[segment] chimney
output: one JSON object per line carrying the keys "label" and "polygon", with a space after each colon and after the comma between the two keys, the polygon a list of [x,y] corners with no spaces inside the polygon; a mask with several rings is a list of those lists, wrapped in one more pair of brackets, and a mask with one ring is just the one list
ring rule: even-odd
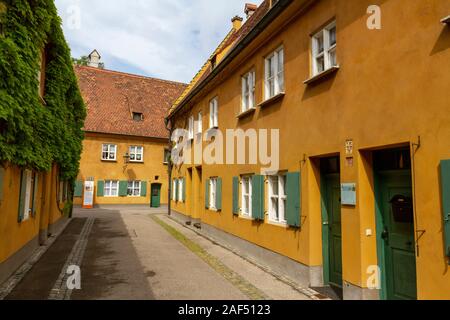
{"label": "chimney", "polygon": [[99,66],[100,61],[101,57],[97,50],[94,49],[89,55],[88,58],[88,65],[89,67],[93,67],[98,68]]}
{"label": "chimney", "polygon": [[245,6],[245,14],[247,15],[247,19],[248,19],[254,14],[258,7],[257,6],[257,5],[249,3],[246,3]]}
{"label": "chimney", "polygon": [[232,18],[233,29],[237,31],[238,30],[241,28],[242,24],[243,18],[238,16],[236,16]]}

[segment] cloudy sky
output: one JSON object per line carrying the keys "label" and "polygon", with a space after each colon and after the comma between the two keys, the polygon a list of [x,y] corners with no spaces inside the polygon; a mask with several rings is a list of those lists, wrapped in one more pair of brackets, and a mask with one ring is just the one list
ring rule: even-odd
{"label": "cloudy sky", "polygon": [[183,82],[189,82],[231,28],[231,18],[236,15],[244,16],[244,7],[246,2],[260,4],[263,0],[221,0],[217,1],[205,0],[55,0],[59,13],[63,20],[65,36],[72,50],[72,56],[77,57],[89,54],[94,48],[98,50],[107,69],[116,70]]}

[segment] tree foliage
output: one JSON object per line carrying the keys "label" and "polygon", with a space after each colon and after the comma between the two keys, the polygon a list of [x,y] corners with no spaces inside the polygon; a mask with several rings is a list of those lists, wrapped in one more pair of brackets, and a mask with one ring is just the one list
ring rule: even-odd
{"label": "tree foliage", "polygon": [[[0,15],[3,32],[0,36],[0,163],[8,162],[23,167],[44,171],[48,171],[54,162],[59,164],[62,179],[74,180],[78,172],[83,138],[82,129],[86,115],[86,110],[78,86],[74,71],[69,48],[64,37],[59,18],[53,0],[5,0],[6,10]],[[44,104],[39,95],[38,73],[40,69],[40,53],[45,49],[47,59]]]}

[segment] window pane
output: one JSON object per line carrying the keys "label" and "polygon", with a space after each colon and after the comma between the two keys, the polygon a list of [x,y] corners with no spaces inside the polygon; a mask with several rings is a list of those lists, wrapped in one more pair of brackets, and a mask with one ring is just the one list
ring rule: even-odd
{"label": "window pane", "polygon": [[337,64],[336,53],[336,49],[331,49],[329,53],[330,61],[331,66],[336,66]]}
{"label": "window pane", "polygon": [[336,44],[336,27],[334,27],[329,30],[330,47]]}
{"label": "window pane", "polygon": [[320,57],[316,59],[317,71],[319,73],[324,71],[325,69],[325,61],[323,56],[321,57]]}
{"label": "window pane", "polygon": [[316,41],[317,49],[316,54],[320,54],[323,53],[324,49],[324,43],[323,34],[322,32],[316,37]]}

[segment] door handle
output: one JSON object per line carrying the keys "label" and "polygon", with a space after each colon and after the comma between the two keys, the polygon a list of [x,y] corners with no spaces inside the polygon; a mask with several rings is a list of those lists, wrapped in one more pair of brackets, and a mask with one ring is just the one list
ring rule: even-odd
{"label": "door handle", "polygon": [[389,230],[388,232],[387,228],[385,228],[382,233],[381,235],[382,239],[387,241],[389,238]]}

